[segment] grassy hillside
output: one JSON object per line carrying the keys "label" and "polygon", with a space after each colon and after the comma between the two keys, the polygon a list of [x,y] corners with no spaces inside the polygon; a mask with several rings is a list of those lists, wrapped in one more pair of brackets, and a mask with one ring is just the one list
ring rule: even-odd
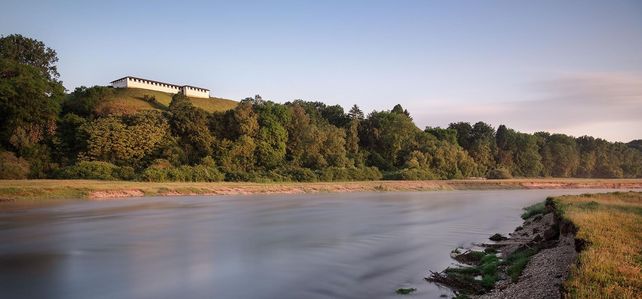
{"label": "grassy hillside", "polygon": [[[156,109],[162,110],[166,109],[171,101],[172,94],[157,91],[134,88],[116,88],[112,96],[100,104],[97,109],[105,114],[114,113],[118,114],[123,113],[127,114],[143,110]],[[217,98],[190,98],[191,102],[197,107],[201,108],[209,112],[220,111],[224,111],[235,108],[238,103],[232,100]],[[143,98],[146,96],[153,97],[156,99],[156,103],[150,103]]]}

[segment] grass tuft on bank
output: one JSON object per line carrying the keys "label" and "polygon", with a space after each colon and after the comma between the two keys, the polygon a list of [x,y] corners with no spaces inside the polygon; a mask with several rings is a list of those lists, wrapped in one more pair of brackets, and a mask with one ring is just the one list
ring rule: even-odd
{"label": "grass tuft on bank", "polygon": [[529,218],[538,214],[544,214],[546,208],[545,207],[545,201],[543,201],[524,208],[524,212],[521,216],[521,218],[525,220]]}
{"label": "grass tuft on bank", "polygon": [[576,237],[584,241],[586,245],[584,250],[580,252],[578,263],[572,268],[570,278],[564,283],[565,297],[570,298],[640,298],[642,291],[642,192],[616,192],[614,193],[555,197],[555,203],[564,218],[572,222],[578,229]]}

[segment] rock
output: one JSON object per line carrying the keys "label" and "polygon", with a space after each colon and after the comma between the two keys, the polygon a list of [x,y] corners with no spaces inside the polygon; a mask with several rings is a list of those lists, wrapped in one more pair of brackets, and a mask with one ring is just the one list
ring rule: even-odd
{"label": "rock", "polygon": [[497,233],[493,235],[489,238],[492,241],[498,242],[499,241],[507,240],[508,238],[498,233]]}
{"label": "rock", "polygon": [[559,235],[559,232],[557,228],[553,226],[548,228],[544,231],[543,236],[544,240],[548,240],[546,241],[557,239]]}

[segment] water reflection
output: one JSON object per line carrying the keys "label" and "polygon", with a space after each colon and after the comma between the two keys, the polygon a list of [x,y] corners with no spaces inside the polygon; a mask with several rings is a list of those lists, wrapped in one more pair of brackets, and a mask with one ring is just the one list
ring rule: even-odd
{"label": "water reflection", "polygon": [[449,253],[452,248],[486,240],[489,234],[497,232],[507,233],[520,223],[519,214],[522,207],[556,194],[582,193],[582,190],[514,190],[510,191],[479,191],[459,192],[315,194],[316,195],[154,198],[105,202],[82,202],[2,213],[0,218],[0,295],[5,298],[395,298],[394,289],[405,286],[417,287],[419,294],[431,298],[450,292],[421,280],[429,269],[438,270],[450,265]]}

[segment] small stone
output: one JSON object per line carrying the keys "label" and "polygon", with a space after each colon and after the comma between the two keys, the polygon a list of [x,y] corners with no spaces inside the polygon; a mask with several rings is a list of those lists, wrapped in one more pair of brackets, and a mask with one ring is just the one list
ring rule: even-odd
{"label": "small stone", "polygon": [[496,241],[496,242],[498,241],[507,240],[508,238],[498,233],[497,233],[493,235],[489,238],[492,241]]}

